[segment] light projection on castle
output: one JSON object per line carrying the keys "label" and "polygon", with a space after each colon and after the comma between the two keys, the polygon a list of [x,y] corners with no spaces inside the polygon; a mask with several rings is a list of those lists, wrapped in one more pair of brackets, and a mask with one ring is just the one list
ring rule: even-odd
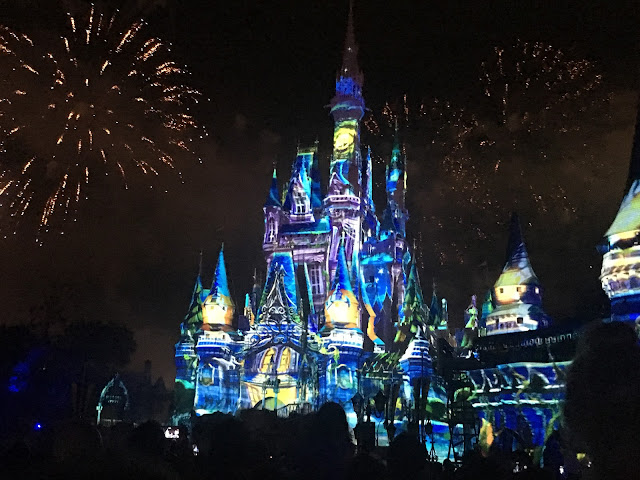
{"label": "light projection on castle", "polygon": [[599,249],[603,255],[602,269],[600,277],[603,289],[611,301],[611,318],[615,320],[631,322],[638,325],[640,318],[640,246],[638,241],[640,232],[640,113],[637,119],[628,178],[624,195],[618,212],[613,222],[605,234]]}
{"label": "light projection on castle", "polygon": [[[276,409],[280,412],[310,411],[327,401],[336,401],[344,407],[352,424],[358,419],[351,400],[357,395],[370,399],[388,387],[379,368],[395,370],[402,388],[392,390],[388,404],[413,401],[413,385],[428,386],[431,370],[430,343],[438,336],[446,335],[446,311],[442,314],[441,299],[436,298],[439,313],[429,316],[404,229],[408,216],[404,203],[406,187],[406,160],[397,131],[385,178],[387,204],[379,221],[373,200],[371,153],[361,151],[360,122],[364,114],[363,77],[357,62],[357,47],[350,14],[343,57],[330,112],[335,124],[327,191],[321,187],[317,146],[299,147],[283,192],[275,169],[264,205],[263,249],[267,266],[265,285],[257,284],[246,294],[242,311],[234,305],[229,289],[224,250],[220,250],[210,289],[203,287],[201,276],[197,277],[189,310],[182,324],[180,340],[176,346],[176,422],[187,421],[192,411],[197,415],[251,408]],[[430,395],[444,401],[443,392],[432,387]],[[416,381],[421,374],[425,381]]]}
{"label": "light projection on castle", "polygon": [[[445,455],[470,447],[475,420],[502,442],[501,431],[517,431],[530,440],[527,449],[544,445],[548,425],[553,430],[564,389],[564,371],[569,363],[555,359],[551,345],[572,341],[573,336],[554,330],[542,306],[542,284],[534,272],[517,215],[510,221],[506,261],[492,288],[473,296],[465,312],[464,327],[453,338],[448,325],[448,306],[434,280],[429,301],[420,282],[419,263],[407,237],[407,154],[397,125],[391,150],[379,153],[388,160],[382,181],[374,183],[370,149],[362,148],[360,134],[365,105],[362,90],[364,78],[357,61],[357,47],[350,12],[344,51],[330,106],[334,134],[326,190],[320,179],[318,144],[298,147],[288,179],[274,169],[265,182],[263,249],[266,266],[256,266],[257,272],[264,272],[264,284],[256,274],[250,292],[230,292],[224,251],[221,247],[210,288],[205,288],[199,273],[175,351],[176,375],[175,424],[190,422],[192,416],[257,408],[276,411],[279,416],[313,411],[329,400],[343,406],[352,427],[370,417],[386,437],[417,426],[422,439],[430,435],[435,450]],[[607,234],[609,249],[603,264],[603,284],[612,298],[625,297],[635,288],[633,281],[622,283],[623,258],[633,256],[639,215],[633,212],[638,185],[633,182],[614,225]],[[523,361],[500,357],[509,341],[519,349],[542,346]],[[384,184],[385,204],[375,206],[373,184]],[[467,365],[446,370],[447,361]],[[480,355],[492,358],[480,367]],[[455,409],[466,412],[464,418],[454,416]],[[240,308],[231,300],[244,299]]]}

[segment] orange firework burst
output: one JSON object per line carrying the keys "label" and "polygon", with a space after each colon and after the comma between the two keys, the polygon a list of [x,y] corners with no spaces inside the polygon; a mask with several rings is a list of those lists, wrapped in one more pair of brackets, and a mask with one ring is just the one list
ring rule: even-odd
{"label": "orange firework burst", "polygon": [[29,207],[40,209],[40,230],[48,231],[55,217],[63,221],[77,212],[77,204],[86,197],[90,180],[115,174],[127,188],[129,175],[155,176],[166,170],[178,171],[177,162],[182,155],[192,155],[191,141],[206,134],[195,121],[189,109],[201,98],[199,92],[186,85],[187,74],[171,57],[169,46],[158,39],[144,36],[145,22],[141,19],[123,28],[115,13],[107,15],[93,7],[80,16],[67,14],[68,22],[63,35],[52,38],[29,36],[0,25],[0,66],[4,77],[0,82],[0,195],[3,205],[14,219],[23,216]]}

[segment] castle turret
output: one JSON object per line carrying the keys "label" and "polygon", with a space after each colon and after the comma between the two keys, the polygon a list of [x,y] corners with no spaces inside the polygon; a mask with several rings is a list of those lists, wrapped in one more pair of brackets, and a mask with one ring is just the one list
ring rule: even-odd
{"label": "castle turret", "polygon": [[603,290],[611,300],[611,320],[624,321],[637,323],[640,318],[640,107],[637,117],[628,176],[624,196],[618,212],[612,224],[605,234],[604,239],[598,250],[604,255],[600,277]]}
{"label": "castle turret", "polygon": [[210,292],[204,302],[203,309],[203,330],[218,330],[229,331],[233,330],[232,323],[234,307],[229,290],[228,285],[226,269],[224,259],[223,247],[221,247],[215,272]]}
{"label": "castle turret", "polygon": [[530,330],[534,330],[547,324],[549,319],[542,309],[542,297],[540,283],[532,268],[523,238],[518,215],[513,213],[511,220],[506,262],[502,272],[494,286],[493,291],[496,307],[486,318],[486,335]]}
{"label": "castle turret", "polygon": [[316,151],[316,147],[298,149],[296,159],[293,165],[291,177],[283,208],[288,215],[291,223],[306,222],[311,222],[314,218],[313,212],[314,206],[318,201],[319,178],[313,179],[313,168]]}
{"label": "castle turret", "polygon": [[406,157],[400,146],[397,120],[396,123],[394,141],[391,158],[390,162],[386,170],[386,188],[388,207],[394,231],[402,237],[406,235],[405,230],[405,226],[408,219],[408,213],[405,207],[406,187]]}

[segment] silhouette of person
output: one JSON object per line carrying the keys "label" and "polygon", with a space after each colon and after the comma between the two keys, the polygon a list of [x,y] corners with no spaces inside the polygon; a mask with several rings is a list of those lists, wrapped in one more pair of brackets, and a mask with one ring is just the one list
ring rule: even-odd
{"label": "silhouette of person", "polygon": [[592,460],[596,476],[610,480],[638,478],[638,466],[640,458],[640,443],[637,439],[640,432],[640,348],[635,331],[629,325],[619,322],[613,322],[592,325],[581,335],[576,356],[568,372],[564,413],[567,426],[580,452],[580,447],[584,447]]}

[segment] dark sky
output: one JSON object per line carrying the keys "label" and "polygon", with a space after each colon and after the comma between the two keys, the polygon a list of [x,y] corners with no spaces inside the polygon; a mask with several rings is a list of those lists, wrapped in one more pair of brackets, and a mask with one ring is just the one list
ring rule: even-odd
{"label": "dark sky", "polygon": [[[333,128],[326,107],[333,93],[335,72],[340,61],[348,7],[347,0],[209,2],[168,0],[147,6],[150,28],[175,43],[174,55],[191,68],[194,83],[211,99],[198,113],[211,134],[201,147],[203,165],[186,157],[183,161],[184,186],[177,179],[165,178],[168,194],[148,190],[144,185],[125,191],[117,188],[93,197],[85,204],[78,220],[61,234],[49,235],[40,248],[29,234],[20,232],[3,241],[0,256],[2,323],[25,322],[31,309],[50,297],[61,298],[70,317],[124,322],[136,332],[138,350],[133,367],[138,368],[150,357],[166,380],[172,378],[173,349],[197,271],[199,250],[204,249],[205,282],[209,281],[219,246],[224,241],[233,296],[241,302],[255,265],[261,266],[262,207],[273,161],[286,173],[298,143],[320,139],[321,152],[327,155]],[[513,43],[516,38],[544,41],[598,63],[612,96],[611,121],[599,134],[597,154],[610,169],[603,189],[575,196],[575,203],[599,214],[585,225],[584,215],[563,223],[566,229],[579,228],[585,237],[579,248],[556,241],[554,250],[546,248],[557,222],[553,217],[525,229],[534,268],[546,288],[545,304],[552,317],[565,318],[584,312],[577,306],[603,303],[597,280],[600,264],[593,246],[612,220],[621,197],[630,149],[638,67],[638,8],[635,1],[557,1],[541,7],[544,2],[396,1],[369,0],[355,2],[356,34],[360,47],[360,62],[365,75],[364,96],[370,109],[378,113],[385,101],[395,102],[406,93],[410,99],[439,97],[464,105],[478,91],[479,65],[496,45]],[[429,287],[431,277],[444,277],[442,295],[452,298],[451,323],[460,327],[463,308],[478,282],[463,282],[455,292],[456,279],[436,263],[437,254],[426,239],[421,247],[425,268],[423,285]],[[1,23],[17,28],[49,28],[57,13],[55,1],[0,1]],[[416,220],[423,205],[429,201],[429,169],[417,169],[408,186]],[[506,237],[493,238],[482,252],[492,276],[502,264]],[[567,259],[586,265],[576,275]],[[409,161],[421,162],[420,153]],[[570,174],[561,179],[570,183]]]}

